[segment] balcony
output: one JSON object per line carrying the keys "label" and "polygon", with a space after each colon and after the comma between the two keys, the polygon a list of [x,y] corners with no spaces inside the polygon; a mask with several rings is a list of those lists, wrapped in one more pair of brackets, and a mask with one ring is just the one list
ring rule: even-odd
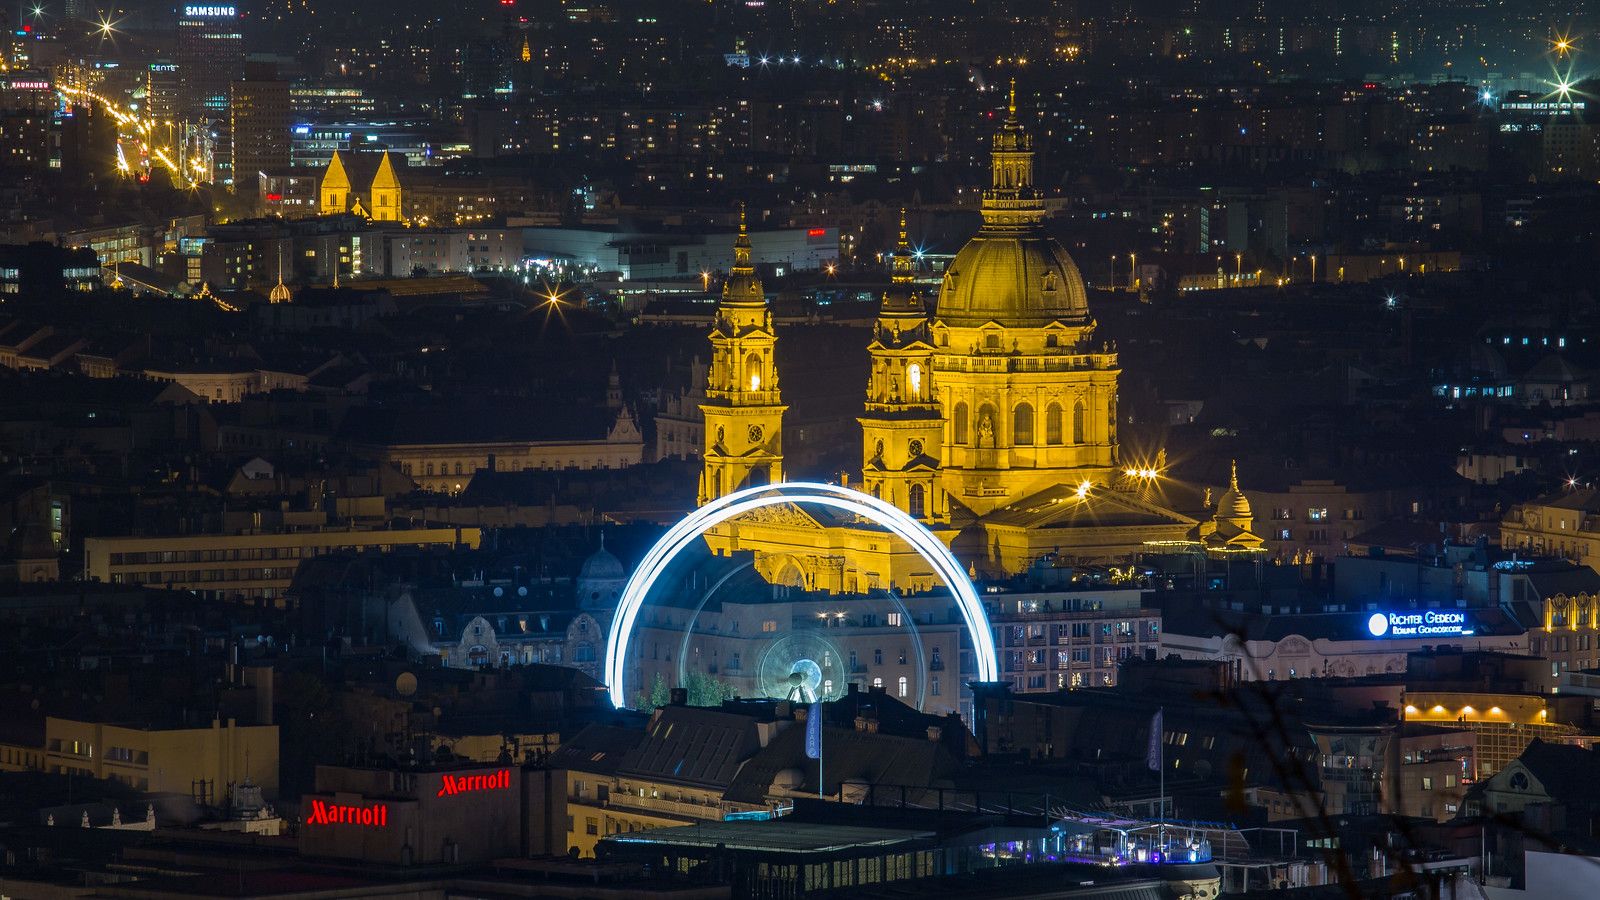
{"label": "balcony", "polygon": [[661,797],[640,797],[635,793],[623,793],[613,792],[604,801],[569,796],[569,803],[607,809],[628,810],[658,814],[697,821],[720,820],[725,812],[725,805],[720,803],[701,803],[689,800],[672,799]]}

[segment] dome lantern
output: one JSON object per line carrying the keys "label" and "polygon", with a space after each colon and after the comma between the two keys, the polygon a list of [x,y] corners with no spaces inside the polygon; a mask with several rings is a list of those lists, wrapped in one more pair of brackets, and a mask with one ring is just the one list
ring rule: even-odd
{"label": "dome lantern", "polygon": [[1007,119],[993,138],[991,158],[991,187],[982,193],[982,228],[949,263],[939,295],[936,317],[950,326],[975,327],[993,321],[1007,327],[1042,327],[1058,321],[1078,326],[1088,322],[1087,292],[1080,271],[1062,245],[1044,232],[1045,207],[1041,195],[1034,184],[1032,139],[1017,118],[1014,82],[1007,105]]}

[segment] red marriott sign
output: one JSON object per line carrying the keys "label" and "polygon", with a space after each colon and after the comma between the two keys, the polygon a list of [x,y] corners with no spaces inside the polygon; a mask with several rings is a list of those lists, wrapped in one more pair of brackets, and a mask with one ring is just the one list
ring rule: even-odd
{"label": "red marriott sign", "polygon": [[502,789],[508,789],[510,785],[509,769],[502,769],[491,774],[461,775],[442,774],[442,784],[437,794],[438,797],[463,793]]}
{"label": "red marriott sign", "polygon": [[311,802],[311,812],[306,821],[308,825],[349,824],[380,828],[387,828],[388,804],[380,803],[365,806],[333,804],[314,798]]}

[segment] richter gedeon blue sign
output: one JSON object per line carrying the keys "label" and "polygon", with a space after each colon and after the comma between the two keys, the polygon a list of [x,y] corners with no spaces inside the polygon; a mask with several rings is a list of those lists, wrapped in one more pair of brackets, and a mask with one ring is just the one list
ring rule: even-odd
{"label": "richter gedeon blue sign", "polygon": [[1467,636],[1475,632],[1469,627],[1466,613],[1457,611],[1426,610],[1419,612],[1397,613],[1374,613],[1367,619],[1367,630],[1373,637],[1382,638]]}

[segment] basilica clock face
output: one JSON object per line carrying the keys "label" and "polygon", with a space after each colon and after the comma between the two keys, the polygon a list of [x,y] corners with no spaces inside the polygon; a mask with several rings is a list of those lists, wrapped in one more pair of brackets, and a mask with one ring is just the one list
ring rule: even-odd
{"label": "basilica clock face", "polygon": [[751,443],[758,443],[762,441],[764,436],[764,432],[761,426],[757,425],[751,425],[748,430],[748,438]]}
{"label": "basilica clock face", "polygon": [[908,449],[908,455],[913,459],[920,457],[924,451],[924,446],[922,440],[914,439],[909,442]]}

